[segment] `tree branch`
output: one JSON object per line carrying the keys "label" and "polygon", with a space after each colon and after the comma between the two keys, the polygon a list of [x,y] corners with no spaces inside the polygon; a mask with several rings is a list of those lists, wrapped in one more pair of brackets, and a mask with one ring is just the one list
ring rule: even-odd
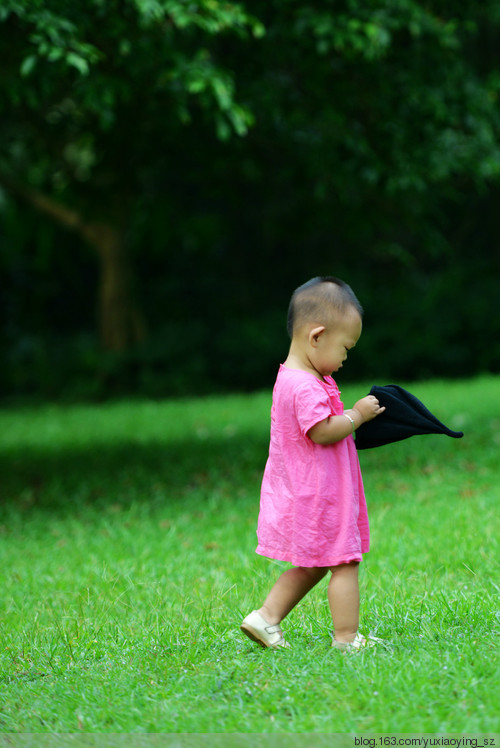
{"label": "tree branch", "polygon": [[49,216],[62,225],[83,234],[85,224],[80,213],[51,198],[37,190],[21,184],[0,172],[0,180],[9,191],[29,203],[43,213]]}

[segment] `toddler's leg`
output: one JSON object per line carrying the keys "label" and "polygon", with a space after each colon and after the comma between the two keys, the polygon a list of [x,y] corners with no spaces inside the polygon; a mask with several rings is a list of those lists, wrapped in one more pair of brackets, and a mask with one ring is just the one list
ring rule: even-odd
{"label": "toddler's leg", "polygon": [[339,642],[353,642],[359,627],[359,599],[358,562],[348,563],[330,569],[332,574],[328,588],[328,598],[333,622],[335,639]]}
{"label": "toddler's leg", "polygon": [[327,568],[294,567],[284,572],[277,580],[259,611],[263,618],[271,624],[279,624],[297,604],[326,574]]}

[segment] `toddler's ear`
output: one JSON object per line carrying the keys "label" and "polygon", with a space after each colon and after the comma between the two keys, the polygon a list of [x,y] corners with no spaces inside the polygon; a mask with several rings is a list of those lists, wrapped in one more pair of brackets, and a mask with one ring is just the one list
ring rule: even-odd
{"label": "toddler's ear", "polygon": [[319,340],[321,336],[325,330],[325,326],[319,326],[312,329],[309,333],[309,342],[313,347],[317,347]]}

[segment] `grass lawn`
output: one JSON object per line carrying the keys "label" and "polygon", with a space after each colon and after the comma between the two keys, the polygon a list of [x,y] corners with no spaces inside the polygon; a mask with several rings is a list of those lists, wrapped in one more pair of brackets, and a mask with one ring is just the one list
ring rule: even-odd
{"label": "grass lawn", "polygon": [[[372,528],[372,549],[361,565],[362,629],[386,638],[392,646],[348,656],[330,649],[330,624],[325,579],[283,623],[293,649],[283,652],[263,651],[239,632],[240,619],[260,602],[283,566],[254,554],[260,482],[268,446],[270,393],[174,401],[137,401],[100,405],[48,406],[4,409],[0,414],[0,733],[61,733],[499,733],[498,700],[499,575],[498,521],[500,442],[500,378],[486,377],[468,381],[418,383],[408,387],[449,426],[466,431],[464,440],[428,435],[360,454]],[[365,386],[343,386],[343,398],[347,406],[367,391]]]}

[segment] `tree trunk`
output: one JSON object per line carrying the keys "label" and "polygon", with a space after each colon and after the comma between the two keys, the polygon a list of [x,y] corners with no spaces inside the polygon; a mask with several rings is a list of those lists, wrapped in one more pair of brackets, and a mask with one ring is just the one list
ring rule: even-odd
{"label": "tree trunk", "polygon": [[2,176],[2,181],[6,187],[63,226],[75,231],[93,248],[99,258],[100,276],[98,295],[98,319],[100,339],[104,349],[120,353],[146,338],[146,325],[133,297],[131,280],[132,274],[122,231],[106,223],[88,221],[83,218],[80,213],[35,190],[14,183]]}
{"label": "tree trunk", "polygon": [[120,352],[145,339],[146,335],[145,323],[137,307],[131,291],[131,268],[121,232],[106,224],[92,223],[82,226],[82,234],[91,246],[96,250],[100,260],[100,279],[98,301],[98,313],[100,338],[104,347],[111,351]]}

